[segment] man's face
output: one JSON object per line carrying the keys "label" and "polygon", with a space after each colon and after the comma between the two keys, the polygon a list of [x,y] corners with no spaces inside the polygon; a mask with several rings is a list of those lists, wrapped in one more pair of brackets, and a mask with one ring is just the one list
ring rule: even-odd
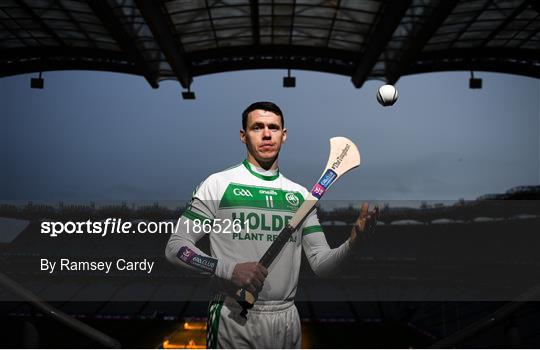
{"label": "man's face", "polygon": [[283,128],[281,121],[281,117],[271,112],[257,109],[249,113],[246,122],[246,130],[241,130],[240,135],[241,141],[246,144],[249,154],[260,164],[267,164],[274,161],[278,155],[282,144],[286,139],[287,130]]}

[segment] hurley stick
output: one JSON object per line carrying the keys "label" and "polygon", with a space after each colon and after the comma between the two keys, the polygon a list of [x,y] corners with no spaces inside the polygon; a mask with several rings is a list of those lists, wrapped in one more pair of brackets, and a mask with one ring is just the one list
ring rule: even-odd
{"label": "hurley stick", "polygon": [[[313,187],[310,193],[291,219],[288,224],[280,233],[259,261],[260,264],[267,268],[271,265],[293,233],[298,229],[303,221],[324,194],[336,180],[349,171],[360,165],[361,161],[359,151],[352,141],[344,137],[334,137],[330,139],[330,151],[327,164],[321,176],[317,182]],[[239,289],[236,293],[237,299],[244,309],[243,315],[247,315],[247,309],[250,309],[256,301],[257,297],[245,289]]]}

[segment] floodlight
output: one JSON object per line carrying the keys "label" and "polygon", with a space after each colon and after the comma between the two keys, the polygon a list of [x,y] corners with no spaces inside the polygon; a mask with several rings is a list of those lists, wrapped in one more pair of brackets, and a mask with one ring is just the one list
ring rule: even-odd
{"label": "floodlight", "polygon": [[296,85],[296,79],[290,75],[290,69],[288,69],[288,76],[284,77],[283,80],[283,87],[288,88],[294,88]]}
{"label": "floodlight", "polygon": [[472,89],[482,89],[482,79],[480,78],[474,78],[473,71],[471,71],[471,76],[469,82],[469,88]]}
{"label": "floodlight", "polygon": [[188,90],[182,92],[182,96],[184,100],[196,100],[195,93],[190,90],[190,86],[188,86]]}
{"label": "floodlight", "polygon": [[40,72],[38,78],[31,78],[31,88],[36,89],[43,89],[44,87],[44,80],[42,77],[42,72]]}

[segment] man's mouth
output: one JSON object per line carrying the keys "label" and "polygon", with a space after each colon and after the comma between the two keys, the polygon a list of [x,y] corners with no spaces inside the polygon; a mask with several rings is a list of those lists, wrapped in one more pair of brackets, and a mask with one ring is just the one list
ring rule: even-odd
{"label": "man's mouth", "polygon": [[264,150],[265,150],[273,148],[275,146],[272,144],[263,144],[259,147]]}

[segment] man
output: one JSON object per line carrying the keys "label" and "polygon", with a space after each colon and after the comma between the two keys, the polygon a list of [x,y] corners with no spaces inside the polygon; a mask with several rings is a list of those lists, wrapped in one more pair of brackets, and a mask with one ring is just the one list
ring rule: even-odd
{"label": "man", "polygon": [[[194,192],[189,209],[184,212],[178,231],[172,234],[166,248],[166,256],[173,263],[214,276],[215,299],[210,303],[207,332],[207,348],[299,348],[301,344],[301,325],[294,302],[303,248],[314,272],[321,276],[332,271],[358,246],[359,235],[371,233],[375,226],[378,207],[369,213],[367,203],[363,204],[360,217],[354,227],[348,240],[334,250],[329,248],[315,211],[310,213],[299,230],[295,232],[271,266],[267,270],[257,262],[309,193],[307,189],[289,180],[278,169],[278,158],[281,147],[287,138],[283,114],[278,106],[270,102],[258,102],[249,106],[242,114],[242,128],[239,138],[247,147],[247,158],[241,164],[210,176],[200,184]],[[258,300],[245,318],[241,316],[242,308],[233,297],[240,287],[258,295]],[[210,236],[211,257],[204,253],[195,246],[196,242],[208,232]]]}

